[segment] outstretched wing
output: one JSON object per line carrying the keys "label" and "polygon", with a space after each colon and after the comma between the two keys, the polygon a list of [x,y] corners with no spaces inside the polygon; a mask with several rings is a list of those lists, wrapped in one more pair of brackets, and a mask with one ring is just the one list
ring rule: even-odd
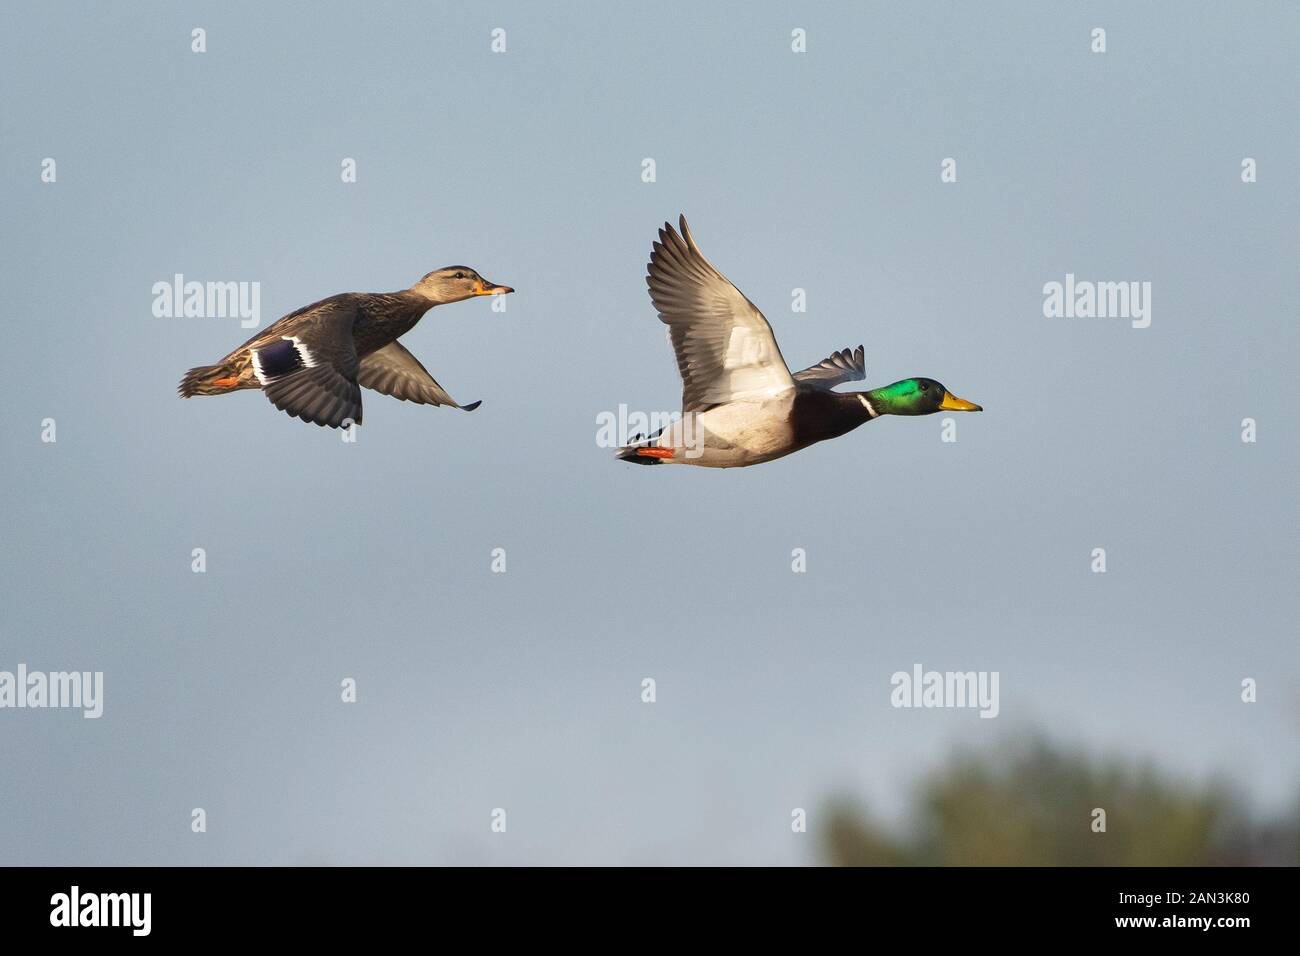
{"label": "outstretched wing", "polygon": [[654,244],[646,281],[659,317],[668,327],[683,385],[683,412],[699,411],[718,404],[774,396],[795,386],[768,323],[759,310],[707,261],[695,244],[683,215],[680,219],[681,235],[666,222]]}
{"label": "outstretched wing", "polygon": [[846,382],[865,380],[864,349],[861,345],[851,352],[848,348],[833,353],[820,363],[795,373],[793,377],[796,381],[828,390]]}
{"label": "outstretched wing", "polygon": [[423,404],[452,406],[469,412],[481,405],[479,401],[463,406],[455,401],[404,346],[395,341],[360,359],[357,381],[362,386],[402,400]]}
{"label": "outstretched wing", "polygon": [[362,418],[361,394],[357,382],[357,359],[353,337],[353,327],[356,317],[355,305],[347,297],[334,297],[292,315],[293,322],[278,323],[249,348],[253,369],[263,392],[275,407],[308,422],[331,427],[339,427],[350,421],[360,425]]}

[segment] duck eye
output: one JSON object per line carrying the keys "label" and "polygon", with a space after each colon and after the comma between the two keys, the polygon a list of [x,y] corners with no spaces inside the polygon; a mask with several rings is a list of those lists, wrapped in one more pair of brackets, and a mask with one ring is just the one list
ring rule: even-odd
{"label": "duck eye", "polygon": [[462,279],[467,278],[463,272],[456,272],[454,278],[458,279]]}
{"label": "duck eye", "polygon": [[920,390],[924,392],[928,390],[929,386],[928,382],[922,382],[919,386]]}

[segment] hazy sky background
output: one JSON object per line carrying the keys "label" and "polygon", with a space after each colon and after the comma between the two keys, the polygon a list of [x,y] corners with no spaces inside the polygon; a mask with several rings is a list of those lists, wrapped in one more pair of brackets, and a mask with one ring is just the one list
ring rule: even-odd
{"label": "hazy sky background", "polygon": [[[911,783],[957,744],[994,749],[1020,729],[1153,761],[1194,781],[1220,772],[1268,812],[1288,806],[1300,781],[1296,396],[1300,11],[1294,5],[954,4],[381,4],[6,4],[0,16],[4,324],[0,668],[103,670],[105,713],[0,710],[0,860],[10,863],[799,863],[816,861],[815,836],[790,833],[790,811],[850,791],[886,817],[904,813]],[[787,459],[741,471],[629,467],[594,443],[600,411],[679,409],[680,381],[642,280],[655,227],[683,210],[707,256],[767,314],[794,369],[864,342],[869,386],[927,374],[988,411],[957,418],[957,443],[940,442],[941,417],[883,420]],[[261,281],[263,323],[334,291],[403,289],[428,270],[456,262],[518,289],[502,315],[477,300],[435,310],[403,341],[474,414],[409,405],[367,391],[358,443],[288,418],[255,393],[180,401],[174,389],[185,369],[214,361],[249,335],[235,319],[155,319],[151,285],[171,278]],[[1001,715],[892,709],[889,676],[919,662],[932,669],[1000,671]],[[1152,324],[1042,317],[1042,286],[1065,277],[1152,282]],[[1240,703],[1242,678],[1259,680],[1259,703]],[[489,52],[491,28],[507,29],[508,54]],[[1089,52],[1092,27],[1107,28],[1108,53]],[[958,183],[940,184],[939,162],[957,158]],[[1089,572],[1092,548],[1107,548],[1108,573]],[[340,183],[341,158],[357,159],[358,183]],[[658,703],[640,703],[641,678],[657,679]],[[1240,182],[1244,156],[1258,159],[1259,183]],[[1243,417],[1258,419],[1258,444],[1239,440]],[[208,833],[190,833],[192,807],[207,809]],[[340,703],[342,678],[357,679],[359,702]],[[189,52],[193,27],[207,29],[208,53]],[[509,811],[507,834],[489,832],[494,807]],[[192,548],[207,549],[208,573],[190,573]],[[808,30],[808,53],[790,52],[792,28]],[[40,182],[42,158],[57,159],[58,183]],[[807,549],[808,573],[790,572],[792,548]],[[808,313],[791,313],[792,288],[807,289]],[[495,547],[507,549],[507,574],[489,573]],[[57,444],[39,441],[44,417],[57,419]],[[658,182],[640,181],[642,158],[657,160]]]}

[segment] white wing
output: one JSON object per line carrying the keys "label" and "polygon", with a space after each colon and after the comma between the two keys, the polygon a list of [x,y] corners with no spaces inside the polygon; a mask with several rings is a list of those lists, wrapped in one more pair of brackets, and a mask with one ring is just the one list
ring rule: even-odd
{"label": "white wing", "polygon": [[835,352],[818,364],[795,373],[793,377],[797,381],[828,390],[846,382],[864,380],[866,376],[864,362],[864,349],[861,345],[855,350],[845,349]]}
{"label": "white wing", "polygon": [[767,321],[758,309],[707,261],[695,244],[684,216],[680,217],[681,235],[668,222],[659,232],[659,241],[654,243],[647,274],[649,292],[662,321],[668,326],[683,384],[683,412],[692,412],[728,402],[772,397],[795,386]]}

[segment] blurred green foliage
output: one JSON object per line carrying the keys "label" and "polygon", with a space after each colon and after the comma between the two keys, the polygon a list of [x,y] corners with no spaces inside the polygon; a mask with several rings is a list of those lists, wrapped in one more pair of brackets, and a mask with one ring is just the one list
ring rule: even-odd
{"label": "blurred green foliage", "polygon": [[[821,844],[827,863],[849,866],[941,865],[1034,866],[1075,865],[1081,866],[1294,865],[1300,858],[1300,811],[1289,820],[1260,824],[1250,821],[1242,802],[1223,784],[1190,785],[1162,775],[1153,766],[1065,751],[1035,737],[992,755],[959,753],[920,780],[909,822],[896,832],[878,825],[851,800],[833,799],[822,814]],[[1105,832],[1093,832],[1094,808],[1105,809]]]}

